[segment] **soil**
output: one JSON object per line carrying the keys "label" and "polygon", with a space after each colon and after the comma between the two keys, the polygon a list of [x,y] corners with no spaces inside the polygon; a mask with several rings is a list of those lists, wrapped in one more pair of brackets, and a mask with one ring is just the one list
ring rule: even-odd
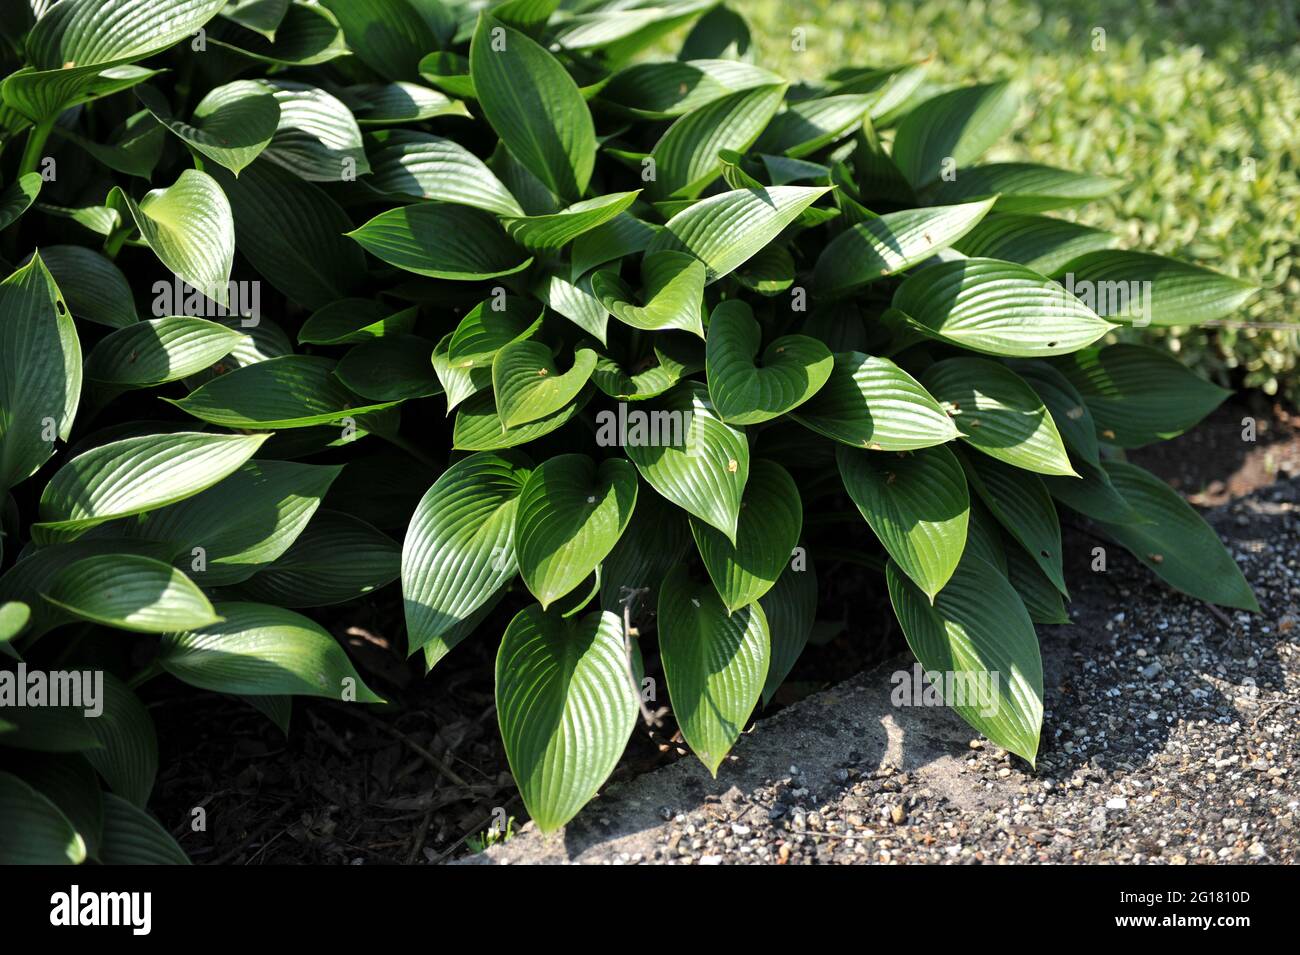
{"label": "soil", "polygon": [[[400,654],[401,608],[392,589],[343,612],[331,628],[345,643],[368,683],[391,703],[386,707],[360,707],[306,698],[296,699],[288,736],[261,714],[240,701],[160,681],[144,688],[159,730],[162,769],[151,807],[196,862],[235,864],[435,864],[469,854],[490,824],[504,817],[524,817],[497,734],[492,685],[494,641],[468,639],[426,677]],[[1279,406],[1234,398],[1190,434],[1130,455],[1203,508],[1237,499],[1288,475],[1300,475],[1300,416]],[[903,643],[873,572],[843,564],[823,574],[823,617],[809,646],[764,716],[894,657]],[[661,729],[638,728],[611,782],[612,788],[682,758],[670,716]],[[1243,441],[1243,418],[1255,419],[1255,441]],[[191,821],[202,806],[207,827],[196,832]]]}

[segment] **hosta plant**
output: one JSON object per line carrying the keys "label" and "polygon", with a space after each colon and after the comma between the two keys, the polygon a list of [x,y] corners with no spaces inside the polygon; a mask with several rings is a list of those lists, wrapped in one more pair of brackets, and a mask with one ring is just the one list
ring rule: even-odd
{"label": "hosta plant", "polygon": [[[818,84],[796,84],[748,60],[744,21],[710,0],[460,3],[437,0],[35,0],[4,5],[0,322],[0,652],[0,853],[10,859],[177,860],[185,857],[146,808],[158,768],[156,730],[139,694],[161,679],[240,697],[286,728],[294,695],[382,703],[330,631],[343,603],[393,607],[394,637],[423,668],[449,667],[462,641],[497,643],[495,682],[501,740],[529,815],[546,831],[571,820],[611,774],[637,724],[669,709],[683,740],[713,774],[797,661],[837,573],[888,597],[911,649],[970,726],[1033,763],[1044,705],[1036,623],[1067,623],[1061,519],[1090,522],[1175,588],[1221,605],[1254,610],[1253,594],[1213,533],[1177,495],[1123,454],[1190,429],[1226,396],[1156,349],[1105,341],[1119,324],[1189,325],[1231,313],[1253,290],[1210,270],[1114,247],[1113,237],[1053,216],[1123,184],[1048,167],[979,162],[1017,114],[1017,93],[1003,82],[941,91],[918,64],[843,67]],[[992,701],[957,699],[951,674],[992,677]],[[677,60],[647,54],[679,27],[686,36]],[[84,675],[81,699],[55,691],[68,674]]]}

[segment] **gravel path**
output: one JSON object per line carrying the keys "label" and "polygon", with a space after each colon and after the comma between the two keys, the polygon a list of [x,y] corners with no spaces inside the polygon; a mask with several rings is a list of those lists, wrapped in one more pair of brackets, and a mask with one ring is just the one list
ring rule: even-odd
{"label": "gravel path", "polygon": [[1263,607],[1262,615],[1216,611],[1164,588],[1118,548],[1108,548],[1110,573],[1093,575],[1087,567],[1093,539],[1067,533],[1068,578],[1075,583],[1070,627],[1039,627],[1045,666],[1046,711],[1038,771],[980,738],[948,711],[890,706],[890,674],[912,662],[900,659],[785,709],[743,738],[715,781],[691,758],[609,789],[561,834],[543,837],[527,825],[520,835],[466,863],[572,862],[615,864],[1098,862],[1181,864],[1297,861],[1297,708],[1300,704],[1300,480],[1291,478],[1207,514],[1239,560]]}

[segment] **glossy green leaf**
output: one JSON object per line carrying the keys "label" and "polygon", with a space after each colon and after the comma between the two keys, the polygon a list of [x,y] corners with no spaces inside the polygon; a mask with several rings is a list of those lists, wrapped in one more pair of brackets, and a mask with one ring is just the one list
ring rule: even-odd
{"label": "glossy green leaf", "polygon": [[110,194],[109,205],[120,204],[131,217],[144,240],[163,264],[188,284],[222,306],[228,303],[228,287],[235,248],[235,227],[230,202],[215,179],[196,169],[186,169],[172,186],[150,191],[137,203],[118,187]]}
{"label": "glossy green leaf", "polygon": [[579,413],[590,398],[593,389],[585,388],[575,399],[560,409],[542,418],[509,428],[504,425],[496,410],[494,396],[489,393],[478,393],[465,401],[457,412],[453,432],[453,446],[458,450],[471,451],[496,450],[518,446],[539,438],[565,425]]}
{"label": "glossy green leaf", "polygon": [[515,547],[521,577],[544,609],[579,586],[614,547],[631,518],[638,495],[637,471],[624,459],[610,458],[598,464],[582,454],[565,454],[546,461],[531,472],[519,496],[515,526]]}
{"label": "glossy green leaf", "polygon": [[802,529],[802,503],[797,486],[786,470],[775,462],[759,459],[754,461],[744,491],[734,544],[723,533],[699,520],[692,520],[691,527],[698,551],[709,575],[728,612],[736,611],[755,602],[771,589],[791,559]]}
{"label": "glossy green leaf", "polygon": [[769,70],[744,62],[719,58],[634,64],[616,73],[601,91],[600,99],[643,119],[655,120],[670,119],[693,112],[729,94],[761,86],[781,84],[782,78]]}
{"label": "glossy green leaf", "polygon": [[1017,467],[1043,474],[1074,475],[1062,438],[1052,416],[1032,387],[1004,365],[984,358],[960,357],[943,360],[931,366],[921,378],[925,387],[946,409],[959,429],[960,438],[984,453]]}
{"label": "glossy green leaf", "polygon": [[838,95],[820,96],[792,103],[771,122],[754,148],[760,152],[795,157],[807,156],[852,133],[877,98],[876,93],[849,93]]}
{"label": "glossy green leaf", "polygon": [[1230,393],[1194,374],[1165,351],[1137,344],[1118,344],[1074,353],[1055,364],[1083,397],[1096,423],[1099,437],[1105,442],[1127,448],[1135,448],[1182,434],[1219,406]]}
{"label": "glossy green leaf", "polygon": [[934,196],[936,202],[955,202],[987,197],[996,198],[996,209],[1003,213],[1029,214],[1074,206],[1100,199],[1113,193],[1123,184],[1121,180],[1028,163],[992,163],[958,170],[956,176],[939,184]]}
{"label": "glossy green leaf", "polygon": [[966,167],[983,153],[1009,129],[1019,108],[1020,98],[1010,84],[1003,82],[960,88],[925,101],[910,112],[899,122],[894,141],[892,158],[911,184],[919,188],[940,179],[945,171],[945,159],[954,165],[958,178],[966,173]]}
{"label": "glossy green leaf", "polygon": [[298,343],[331,345],[360,343],[392,336],[406,335],[412,331],[418,317],[418,307],[395,311],[381,302],[367,299],[350,298],[336,301],[314,312],[304,323],[298,334]]}
{"label": "glossy green leaf", "polygon": [[236,174],[253,162],[270,143],[275,135],[280,119],[280,107],[270,89],[258,81],[240,80],[211,89],[195,107],[190,122],[175,118],[163,94],[150,87],[137,87],[136,95],[158,121],[193,148]]}
{"label": "glossy green leaf", "polygon": [[487,119],[511,153],[554,194],[574,202],[585,192],[594,168],[596,142],[592,117],[577,85],[551,53],[524,34],[494,20],[491,15],[482,14],[473,36],[470,51],[470,69],[479,103]]}
{"label": "glossy green leaf", "polygon": [[379,215],[347,234],[378,259],[404,270],[435,278],[470,281],[499,277],[520,271],[532,263],[518,249],[491,215],[466,206],[427,202],[393,209]]}
{"label": "glossy green leaf", "polygon": [[185,398],[169,402],[195,418],[224,427],[259,429],[298,428],[339,422],[388,407],[388,402],[370,402],[351,393],[333,373],[338,363],[321,356],[287,355],[239,368],[216,378],[192,392]]}
{"label": "glossy green leaf", "polygon": [[815,396],[791,415],[794,420],[820,434],[848,445],[875,450],[902,451],[942,444],[957,437],[958,431],[945,411],[913,377],[889,359],[871,356],[856,352],[836,353],[834,367],[828,380]]}
{"label": "glossy green leaf", "polygon": [[608,612],[596,612],[575,620],[567,618],[529,606],[512,620],[503,637],[496,662],[496,710],[510,768],[530,816],[543,832],[553,831],[568,822],[595,794],[616,766],[637,720],[638,705],[634,687],[628,683],[628,667],[639,686],[641,671],[639,653],[628,661],[620,617]]}
{"label": "glossy green leaf", "polygon": [[943,341],[985,354],[1024,357],[1038,357],[1065,354],[1090,345],[1113,327],[1051,280],[1023,266],[990,259],[965,259],[940,263],[909,276],[896,291],[892,305],[906,315],[919,331]]}
{"label": "glossy green leaf", "polygon": [[555,213],[533,216],[507,216],[501,219],[507,231],[519,244],[532,251],[545,251],[559,249],[583,234],[611,220],[629,208],[640,191],[611,194],[577,202]]}
{"label": "glossy green leaf", "polygon": [[456,644],[445,639],[447,634],[474,614],[517,573],[514,538],[517,503],[532,464],[519,453],[482,452],[459,461],[443,473],[419,502],[405,536],[401,565],[409,653],[427,646],[436,648],[435,662]]}
{"label": "glossy green leaf", "polygon": [[986,216],[969,232],[954,243],[953,248],[970,257],[992,258],[1021,264],[1043,275],[1054,276],[1069,262],[1087,253],[1111,247],[1119,240],[1114,235],[1077,223],[1045,216],[995,213]]}
{"label": "glossy green leaf", "polygon": [[200,629],[171,634],[162,641],[157,662],[167,672],[192,686],[223,693],[246,695],[305,695],[352,702],[382,702],[360,679],[342,647],[318,623],[292,611],[258,603],[226,602],[215,605],[222,622]]}
{"label": "glossy green leaf", "polygon": [[818,294],[841,295],[922,262],[959,240],[981,221],[992,205],[991,199],[963,204],[892,212],[857,224],[843,232],[825,246],[817,260],[815,282]]}
{"label": "glossy green leaf", "polygon": [[761,329],[749,306],[733,299],[720,304],[711,314],[708,332],[706,367],[710,398],[722,419],[732,424],[747,425],[773,419],[802,405],[817,393],[830,377],[834,366],[834,356],[820,340],[803,335],[786,335],[771,341],[763,352],[761,364],[757,361],[762,337]]}
{"label": "glossy green leaf", "polygon": [[8,489],[36,472],[54,453],[55,437],[67,441],[79,403],[82,380],[82,352],[74,323],[60,292],[38,254],[33,260],[0,283],[0,409],[0,488]]}
{"label": "glossy green leaf", "polygon": [[749,475],[749,444],[741,431],[723,422],[710,402],[704,385],[687,381],[661,397],[645,403],[640,429],[615,435],[644,479],[662,496],[726,536],[729,541],[735,542],[743,492]]}
{"label": "glossy green leaf", "polygon": [[492,380],[498,415],[506,429],[542,419],[558,411],[577,398],[589,380],[597,362],[597,355],[592,349],[582,348],[574,351],[572,367],[561,373],[557,368],[550,347],[536,340],[523,339],[506,344],[495,352],[492,367]]}
{"label": "glossy green leaf", "polygon": [[730,614],[710,584],[692,581],[683,567],[678,566],[660,588],[658,607],[660,655],[675,716],[684,739],[713,776],[742,732],[760,698],[770,663],[770,639],[767,618],[760,604],[754,603]]}
{"label": "glossy green leaf", "polygon": [[433,26],[422,13],[421,6],[430,7],[434,4],[411,3],[407,0],[324,0],[323,5],[336,16],[344,32],[349,49],[368,67],[388,79],[413,79],[417,74],[420,59],[431,50],[442,45]]}
{"label": "glossy green leaf", "polygon": [[471,152],[452,140],[429,134],[402,130],[389,133],[382,139],[380,148],[370,154],[371,173],[364,181],[369,187],[389,196],[402,196],[472,206],[504,216],[523,216],[523,211],[516,200],[490,169]]}
{"label": "glossy green leaf", "polygon": [[123,389],[145,388],[188,377],[214,364],[231,352],[243,337],[238,331],[205,319],[175,316],[131,324],[102,338],[86,359],[84,374],[87,380]]}
{"label": "glossy green leaf", "polygon": [[965,549],[970,508],[969,494],[961,466],[950,450],[941,446],[900,453],[880,453],[842,446],[837,449],[837,463],[846,491],[898,567],[933,601],[955,571]]}
{"label": "glossy green leaf", "polygon": [[643,305],[633,304],[634,294],[613,269],[593,273],[591,281],[592,292],[615,318],[631,327],[646,330],[681,329],[704,337],[702,318],[702,299],[706,278],[706,268],[696,258],[681,252],[663,250],[646,254],[642,261]]}
{"label": "glossy green leaf", "polygon": [[747,189],[724,192],[694,203],[672,217],[648,247],[648,252],[671,250],[689,252],[706,265],[706,282],[711,283],[732,272],[765,247],[817,200],[829,191],[829,187],[774,186],[767,189]]}
{"label": "glossy green leaf", "polygon": [[262,153],[265,159],[308,181],[327,182],[350,181],[369,173],[369,164],[362,142],[360,129],[352,112],[341,100],[322,89],[297,82],[263,80],[262,84],[269,90],[279,108],[279,121],[273,137]]}
{"label": "glossy green leaf", "polygon": [[171,504],[203,491],[234,472],[259,449],[267,435],[232,435],[177,432],[145,435],[103,444],[73,458],[57,471],[40,497],[40,522],[32,525],[33,538],[39,541],[71,538],[107,521],[138,514]]}
{"label": "glossy green leaf", "polygon": [[124,554],[89,557],[67,566],[51,583],[44,597],[57,607],[77,618],[119,629],[145,633],[166,633],[176,630],[202,627],[218,621],[212,606],[193,581],[171,565],[148,558]]}
{"label": "glossy green leaf", "polygon": [[[909,645],[924,669],[943,689],[943,699],[969,724],[998,745],[1035,764],[1039,744],[1043,711],[1043,672],[1037,637],[1021,600],[1004,576],[980,557],[968,556],[932,603],[891,561],[885,567],[890,599]],[[946,690],[951,679],[952,693]]]}

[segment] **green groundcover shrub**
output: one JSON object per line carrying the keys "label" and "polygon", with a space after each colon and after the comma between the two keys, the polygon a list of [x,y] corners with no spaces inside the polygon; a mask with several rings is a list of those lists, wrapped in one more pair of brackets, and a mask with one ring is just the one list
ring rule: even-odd
{"label": "green groundcover shrub", "polygon": [[[1090,520],[1174,588],[1225,606],[1257,610],[1250,588],[1213,533],[1177,495],[1122,454],[1188,430],[1226,396],[1155,348],[1094,344],[1118,325],[1192,324],[1233,313],[1254,289],[1204,268],[1113,247],[1112,236],[1046,214],[1110,193],[1116,181],[1042,166],[978,162],[1017,114],[1016,92],[1000,81],[926,97],[915,65],[844,65],[814,87],[731,57],[744,24],[710,2],[559,4],[554,0],[510,0],[484,11],[433,0],[120,0],[6,4],[0,310],[0,488],[4,488],[0,622],[0,855],[11,860],[183,861],[185,855],[146,809],[158,767],[157,735],[138,688],[159,678],[244,698],[287,731],[293,695],[380,704],[327,628],[341,603],[402,598],[408,652],[432,669],[463,640],[499,641],[495,677],[500,734],[526,809],[544,831],[571,820],[612,772],[637,721],[669,705],[687,745],[715,774],[745,726],[787,675],[810,637],[823,576],[852,564],[875,569],[917,659],[970,726],[1032,763],[1039,744],[1044,686],[1034,623],[1067,623],[1059,508]],[[636,54],[692,21],[679,60],[636,63]]]}

